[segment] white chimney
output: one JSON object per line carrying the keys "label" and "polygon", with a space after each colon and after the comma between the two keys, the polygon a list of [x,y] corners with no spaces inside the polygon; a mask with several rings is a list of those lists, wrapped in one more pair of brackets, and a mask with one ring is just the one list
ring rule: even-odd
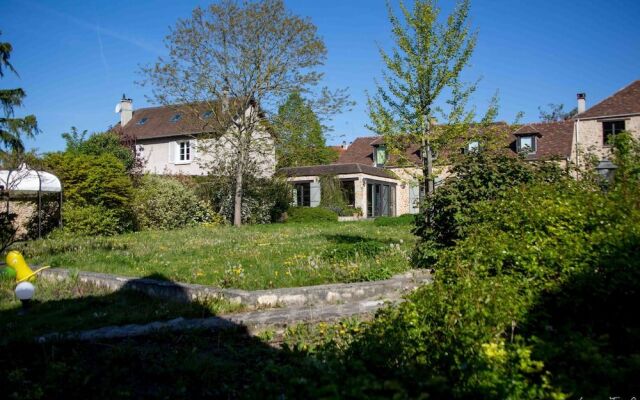
{"label": "white chimney", "polygon": [[122,128],[132,119],[133,109],[132,103],[132,99],[127,99],[124,93],[122,98],[116,107],[116,113],[120,113],[120,122]]}
{"label": "white chimney", "polygon": [[577,110],[578,114],[583,113],[586,109],[586,93],[578,93],[577,96]]}
{"label": "white chimney", "polygon": [[347,143],[348,142],[344,141],[342,143],[342,149],[346,149],[348,148]]}

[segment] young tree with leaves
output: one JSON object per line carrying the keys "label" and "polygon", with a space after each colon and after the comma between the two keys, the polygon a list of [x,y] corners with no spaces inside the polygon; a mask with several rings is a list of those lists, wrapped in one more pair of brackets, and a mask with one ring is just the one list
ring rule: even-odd
{"label": "young tree with leaves", "polygon": [[285,103],[280,106],[273,122],[273,126],[277,137],[276,148],[277,168],[328,164],[337,160],[338,153],[327,146],[323,131],[325,129],[311,107],[305,101],[298,91],[288,96]]}
{"label": "young tree with leaves", "polygon": [[[23,137],[32,138],[39,132],[35,115],[28,115],[22,118],[15,118],[14,109],[22,106],[26,94],[23,89],[19,88],[13,89],[0,89],[0,102],[3,112],[0,118],[0,153],[6,154],[8,152],[24,152]],[[0,78],[4,77],[5,70],[11,71],[18,76],[18,73],[10,62],[10,56],[13,49],[12,45],[7,42],[0,42]]]}
{"label": "young tree with leaves", "polygon": [[[208,154],[210,159],[225,160],[223,165],[212,165],[213,174],[219,171],[231,173],[235,184],[234,205],[234,225],[240,225],[243,194],[243,179],[249,171],[256,168],[255,164],[274,156],[273,140],[265,123],[289,94],[297,91],[308,95],[319,83],[323,75],[316,70],[326,60],[326,48],[315,27],[309,19],[294,15],[286,9],[283,0],[245,1],[221,0],[204,8],[197,7],[189,18],[179,20],[167,38],[168,56],[160,58],[155,65],[142,69],[152,87],[155,101],[167,105],[179,104],[201,122],[201,131],[209,133],[207,141],[204,135],[198,136],[198,149],[202,159]],[[311,103],[317,112],[334,113],[348,103],[344,90],[330,91],[324,87]]]}
{"label": "young tree with leaves", "polygon": [[[433,162],[434,151],[442,149],[453,142],[455,137],[466,133],[475,114],[466,110],[467,101],[476,85],[465,85],[460,78],[461,72],[468,64],[476,43],[476,34],[470,30],[468,20],[470,4],[469,0],[460,1],[444,23],[439,20],[439,11],[436,0],[415,0],[412,10],[400,1],[402,19],[395,15],[389,2],[387,4],[395,45],[390,52],[379,49],[386,68],[383,75],[384,85],[379,84],[374,95],[368,98],[369,111],[371,122],[369,128],[384,137],[388,149],[399,148],[398,155],[402,155],[402,149],[413,143],[420,143],[420,153],[423,161],[422,174],[427,186],[427,195],[434,191]],[[439,114],[444,123],[435,128],[435,122]],[[495,114],[493,107],[484,119],[491,119]]]}

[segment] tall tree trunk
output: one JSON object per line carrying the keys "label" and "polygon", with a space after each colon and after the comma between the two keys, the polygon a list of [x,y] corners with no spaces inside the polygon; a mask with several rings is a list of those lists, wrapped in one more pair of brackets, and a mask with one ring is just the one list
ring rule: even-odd
{"label": "tall tree trunk", "polygon": [[236,169],[235,186],[234,201],[234,215],[233,222],[234,226],[242,226],[242,209],[243,189],[242,191],[243,183],[243,160],[239,160],[238,165]]}

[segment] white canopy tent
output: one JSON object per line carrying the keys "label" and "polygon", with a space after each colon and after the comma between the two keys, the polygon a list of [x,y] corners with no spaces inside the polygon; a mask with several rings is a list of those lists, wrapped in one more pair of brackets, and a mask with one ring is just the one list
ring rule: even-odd
{"label": "white canopy tent", "polygon": [[0,191],[2,198],[6,200],[6,211],[9,212],[9,203],[11,199],[20,200],[37,199],[38,227],[38,237],[41,237],[42,211],[42,200],[43,196],[49,197],[54,195],[58,203],[58,216],[59,224],[62,224],[61,218],[62,196],[62,184],[58,177],[48,172],[33,170],[23,163],[16,169],[4,170],[0,170]]}

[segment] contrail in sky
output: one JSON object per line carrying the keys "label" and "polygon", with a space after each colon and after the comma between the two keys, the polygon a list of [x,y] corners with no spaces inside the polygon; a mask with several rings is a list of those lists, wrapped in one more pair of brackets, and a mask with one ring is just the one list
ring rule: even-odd
{"label": "contrail in sky", "polygon": [[33,1],[27,1],[25,2],[42,11],[67,20],[77,26],[94,31],[99,35],[99,39],[102,53],[102,39],[100,35],[104,35],[124,42],[157,55],[163,54],[163,52],[157,48],[137,39],[122,34],[85,21],[66,13],[61,12]]}

